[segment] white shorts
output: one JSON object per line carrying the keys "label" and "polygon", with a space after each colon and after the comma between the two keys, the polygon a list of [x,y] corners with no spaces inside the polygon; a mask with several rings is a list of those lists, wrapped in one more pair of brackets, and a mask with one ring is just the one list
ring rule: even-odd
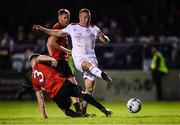
{"label": "white shorts", "polygon": [[91,73],[92,72],[87,71],[83,71],[81,66],[82,62],[86,60],[87,61],[89,62],[94,66],[98,67],[98,62],[96,56],[73,56],[73,58],[76,69],[82,72],[83,72],[83,78],[85,79],[86,78],[90,80],[95,80],[96,76]]}

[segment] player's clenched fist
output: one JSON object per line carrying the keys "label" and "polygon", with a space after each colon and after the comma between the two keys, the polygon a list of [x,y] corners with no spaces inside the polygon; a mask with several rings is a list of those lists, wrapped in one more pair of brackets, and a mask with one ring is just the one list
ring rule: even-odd
{"label": "player's clenched fist", "polygon": [[56,67],[57,66],[57,62],[56,59],[52,58],[51,59],[52,64],[50,65]]}
{"label": "player's clenched fist", "polygon": [[39,31],[37,30],[41,30],[42,26],[38,25],[33,25],[32,29],[33,27],[33,30]]}

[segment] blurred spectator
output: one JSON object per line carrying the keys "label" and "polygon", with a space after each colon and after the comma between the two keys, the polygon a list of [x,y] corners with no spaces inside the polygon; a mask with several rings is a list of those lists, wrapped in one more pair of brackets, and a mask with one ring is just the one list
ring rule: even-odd
{"label": "blurred spectator", "polygon": [[149,71],[149,67],[152,54],[151,53],[151,47],[158,44],[155,36],[154,35],[150,35],[148,38],[148,40],[146,44],[144,44],[144,50],[143,54],[144,52],[143,59],[144,57],[143,64],[143,70],[148,71]]}
{"label": "blurred spectator", "polygon": [[142,44],[140,44],[139,40],[139,36],[136,36],[136,34],[133,38],[133,44],[131,45],[130,46],[128,50],[128,63],[127,61],[128,65],[128,68],[133,69],[142,69],[143,55],[143,48]]}
{"label": "blurred spectator", "polygon": [[119,46],[115,46],[113,49],[114,57],[114,62],[112,66],[117,69],[127,69],[127,60],[126,55],[128,48],[129,47],[125,44]]}
{"label": "blurred spectator", "polygon": [[126,43],[124,36],[119,33],[120,34],[115,34],[114,37],[114,43],[121,44]]}
{"label": "blurred spectator", "polygon": [[39,37],[37,40],[37,44],[34,49],[35,52],[40,53],[46,55],[48,55],[48,53],[46,45],[47,41],[47,37],[43,36],[45,37]]}
{"label": "blurred spectator", "polygon": [[23,26],[19,26],[17,30],[16,38],[15,41],[13,49],[13,52],[11,56],[12,64],[12,69],[20,73],[24,68],[25,61],[25,57],[24,53],[28,47],[25,45],[25,35]]}
{"label": "blurred spectator", "polygon": [[33,32],[29,32],[27,37],[26,44],[30,45],[31,47],[31,45],[35,46],[36,44],[35,34]]}
{"label": "blurred spectator", "polygon": [[0,68],[3,69],[7,69],[11,67],[10,64],[10,58],[14,42],[12,38],[11,38],[7,32],[5,34],[4,32],[2,39],[0,41]]}
{"label": "blurred spectator", "polygon": [[157,44],[157,41],[155,36],[153,35],[151,35],[150,34],[148,43],[154,45],[152,44]]}
{"label": "blurred spectator", "polygon": [[26,44],[25,46],[26,42],[25,33],[23,27],[24,26],[19,26],[17,30],[17,32],[15,38],[14,48],[13,49],[13,53],[20,53],[24,52],[27,48]]}
{"label": "blurred spectator", "polygon": [[115,42],[116,40],[115,41],[116,38],[114,37],[118,37],[120,33],[120,32],[117,21],[113,19],[112,19],[110,23],[109,33],[109,37],[111,41],[111,42]]}
{"label": "blurred spectator", "polygon": [[1,47],[6,48],[11,52],[12,52],[14,43],[14,41],[9,35],[9,33],[5,32],[7,33],[4,33],[1,41],[0,44]]}

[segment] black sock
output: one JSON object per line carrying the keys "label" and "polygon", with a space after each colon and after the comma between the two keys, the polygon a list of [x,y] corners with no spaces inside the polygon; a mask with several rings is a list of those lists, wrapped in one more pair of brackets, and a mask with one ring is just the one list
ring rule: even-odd
{"label": "black sock", "polygon": [[70,109],[66,109],[65,112],[66,115],[72,117],[83,117],[83,114],[75,112],[74,111]]}
{"label": "black sock", "polygon": [[81,105],[77,102],[73,104],[75,108],[76,112],[81,112],[80,106]]}
{"label": "black sock", "polygon": [[94,99],[93,97],[88,94],[84,94],[83,100],[84,99],[85,100],[92,105],[98,108],[98,109],[102,111],[104,108],[105,110],[105,107]]}

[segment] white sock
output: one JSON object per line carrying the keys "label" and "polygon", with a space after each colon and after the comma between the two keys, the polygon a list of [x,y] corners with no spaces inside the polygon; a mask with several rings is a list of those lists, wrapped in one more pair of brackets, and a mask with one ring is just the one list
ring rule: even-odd
{"label": "white sock", "polygon": [[[88,101],[83,100],[82,104],[83,112],[86,113],[88,103],[86,102]],[[86,94],[92,95],[92,93],[91,93],[86,90],[86,91],[82,93],[88,93]]]}
{"label": "white sock", "polygon": [[[82,105],[83,109],[86,110],[88,104],[87,101],[83,100]],[[85,110],[84,112],[86,112]]]}
{"label": "white sock", "polygon": [[100,78],[102,78],[101,75],[102,71],[97,67],[93,66],[92,65],[89,69],[90,72],[96,76]]}

